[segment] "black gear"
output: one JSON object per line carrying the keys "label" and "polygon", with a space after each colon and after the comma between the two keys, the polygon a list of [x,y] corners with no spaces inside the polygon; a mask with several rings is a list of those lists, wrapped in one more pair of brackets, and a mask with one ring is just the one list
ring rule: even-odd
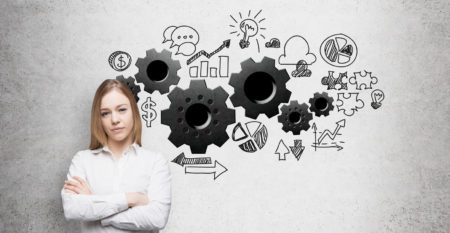
{"label": "black gear", "polygon": [[316,92],[314,95],[314,97],[309,99],[309,104],[310,102],[311,107],[309,108],[311,112],[314,112],[316,116],[320,117],[321,116],[328,116],[330,111],[334,109],[333,103],[334,99],[331,97],[325,92],[320,93]]}
{"label": "black gear", "polygon": [[171,128],[171,132],[169,139],[177,148],[183,144],[189,145],[192,153],[206,153],[207,146],[213,143],[219,147],[223,145],[229,138],[226,129],[228,125],[235,123],[235,110],[229,109],[225,103],[229,95],[221,86],[214,89],[214,90],[207,88],[205,80],[192,80],[188,89],[184,90],[177,87],[171,91],[168,97],[171,103],[168,109],[161,111],[161,123],[167,125]]}
{"label": "black gear", "polygon": [[242,106],[245,110],[245,116],[256,119],[260,113],[265,113],[268,118],[271,118],[279,113],[278,107],[280,103],[288,103],[292,92],[286,89],[286,83],[290,78],[285,69],[279,71],[275,66],[275,60],[267,57],[264,57],[260,63],[255,63],[253,59],[250,58],[241,63],[241,72],[232,74],[229,81],[229,84],[234,87],[234,93],[230,98],[235,107]]}
{"label": "black gear", "polygon": [[171,58],[172,53],[169,51],[164,49],[161,53],[156,52],[156,49],[146,50],[146,58],[140,58],[136,61],[136,65],[139,70],[135,77],[137,81],[144,84],[144,90],[151,94],[156,90],[157,90],[162,94],[168,93],[170,85],[177,85],[180,79],[176,72],[181,68],[180,62]]}
{"label": "black gear", "polygon": [[289,105],[283,105],[281,108],[281,115],[278,116],[278,121],[283,124],[282,129],[286,132],[291,131],[295,135],[299,135],[301,130],[307,131],[310,127],[309,122],[313,118],[312,114],[308,110],[308,104],[304,103],[300,105],[297,101],[293,100],[294,101],[290,101]]}
{"label": "black gear", "polygon": [[138,93],[141,91],[140,86],[135,84],[135,79],[132,77],[128,77],[126,80],[123,75],[119,75],[121,76],[117,76],[116,79],[117,80],[124,82],[129,88],[133,94],[137,104],[138,100],[139,101]]}

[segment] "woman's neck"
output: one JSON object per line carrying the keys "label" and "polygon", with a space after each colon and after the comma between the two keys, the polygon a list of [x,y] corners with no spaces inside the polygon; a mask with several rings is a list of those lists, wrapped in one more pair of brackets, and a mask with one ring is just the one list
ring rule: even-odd
{"label": "woman's neck", "polygon": [[127,137],[129,138],[122,140],[124,141],[118,141],[108,140],[108,147],[109,149],[117,159],[119,159],[125,150],[132,144],[132,140],[131,137]]}

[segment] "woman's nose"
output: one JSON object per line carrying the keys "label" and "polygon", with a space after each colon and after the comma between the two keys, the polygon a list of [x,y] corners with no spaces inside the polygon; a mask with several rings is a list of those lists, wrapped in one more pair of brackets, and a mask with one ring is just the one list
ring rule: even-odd
{"label": "woman's nose", "polygon": [[111,117],[112,123],[118,123],[120,119],[119,118],[118,113],[114,112],[112,112],[112,116]]}

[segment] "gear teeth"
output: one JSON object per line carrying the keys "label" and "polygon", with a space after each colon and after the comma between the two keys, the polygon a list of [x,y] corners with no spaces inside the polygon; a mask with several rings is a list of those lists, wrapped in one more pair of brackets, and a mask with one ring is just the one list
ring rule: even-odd
{"label": "gear teeth", "polygon": [[172,52],[168,50],[163,49],[161,53],[163,55],[167,57],[171,57],[172,56]]}
{"label": "gear teeth", "polygon": [[[328,116],[329,114],[334,108],[333,104],[334,100],[332,97],[328,96],[328,93],[324,92],[321,93],[317,92],[315,92],[313,97],[309,99],[310,106],[309,108],[311,112],[315,113],[315,116],[321,117],[319,116]],[[315,102],[320,98],[324,98],[326,100],[327,104],[327,108],[323,110],[319,109],[316,108]]]}
{"label": "gear teeth", "polygon": [[229,85],[233,87],[237,88],[239,84],[239,75],[235,73],[234,73],[232,74],[231,74],[229,82]]}
{"label": "gear teeth", "polygon": [[[176,86],[168,96],[171,103],[168,109],[162,111],[161,116],[161,120],[163,124],[168,125],[171,129],[171,134],[169,138],[172,143],[178,147],[183,144],[190,146],[191,152],[197,154],[206,152],[207,148],[210,144],[223,144],[229,137],[224,138],[222,134],[226,134],[226,130],[227,126],[235,122],[235,110],[227,107],[226,102],[228,95],[222,87],[218,87],[213,90],[208,88],[205,80],[192,80],[189,85],[189,88],[184,90],[177,87]],[[211,123],[205,127],[199,128],[189,125],[187,117],[192,117],[186,115],[190,107],[197,104],[200,104],[207,107],[211,114]],[[198,97],[203,96],[203,98]]]}
{"label": "gear teeth", "polygon": [[281,71],[280,69],[278,73],[281,78],[280,79],[284,82],[285,82],[289,81],[290,77],[286,69],[282,69]]}
{"label": "gear teeth", "polygon": [[197,145],[191,145],[191,152],[194,154],[205,154],[207,149],[207,146],[201,145],[203,144],[199,144]]}
{"label": "gear teeth", "polygon": [[288,103],[290,99],[291,95],[291,91],[287,90],[286,90],[283,95],[283,97],[281,103]]}
{"label": "gear teeth", "polygon": [[138,58],[135,64],[137,67],[142,66],[143,59],[142,58]]}
{"label": "gear teeth", "polygon": [[161,111],[161,124],[169,125],[170,127],[171,123],[170,118],[169,118],[171,114],[171,110],[170,109],[166,109]]}
{"label": "gear teeth", "polygon": [[278,115],[279,111],[277,107],[276,109],[274,108],[270,110],[265,113],[268,118],[270,118],[276,115]]}
{"label": "gear teeth", "polygon": [[156,49],[152,48],[154,49],[147,50],[146,53],[147,56],[151,56],[157,54],[157,53]]}
{"label": "gear teeth", "polygon": [[203,89],[207,89],[206,83],[205,80],[193,80],[190,82],[189,89],[193,90],[192,89],[196,90]]}
{"label": "gear teeth", "polygon": [[218,87],[213,90],[215,100],[216,99],[218,98],[223,99],[227,99],[229,95],[222,87]]}
{"label": "gear teeth", "polygon": [[248,59],[242,62],[241,63],[241,69],[246,69],[246,67],[251,67],[255,65],[255,61],[251,58],[248,58]]}
{"label": "gear teeth", "polygon": [[[312,114],[307,111],[309,106],[305,103],[299,104],[297,100],[293,100],[287,105],[283,105],[281,108],[281,113],[278,117],[278,121],[283,125],[282,128],[285,132],[291,131],[295,135],[300,134],[302,130],[307,131],[310,127],[309,123],[312,119]],[[291,122],[290,117],[293,112],[299,114],[299,122]]]}
{"label": "gear teeth", "polygon": [[178,88],[180,87],[174,87],[176,88],[172,90],[168,95],[169,100],[172,101],[176,100],[179,97],[177,96],[181,96],[183,93],[182,89]]}
{"label": "gear teeth", "polygon": [[271,58],[267,57],[264,57],[261,62],[262,63],[263,63],[272,67],[275,67],[275,60]]}
{"label": "gear teeth", "polygon": [[225,132],[222,132],[224,133],[219,134],[214,142],[215,145],[219,147],[220,147],[229,139],[229,135]]}
{"label": "gear teeth", "polygon": [[239,104],[239,96],[238,96],[235,94],[231,96],[230,99],[234,107],[238,107],[242,105]]}
{"label": "gear teeth", "polygon": [[257,118],[259,114],[258,112],[253,109],[249,110],[246,110],[245,116],[253,119],[257,119]]}
{"label": "gear teeth", "polygon": [[181,146],[183,143],[182,144],[180,139],[182,138],[181,135],[175,134],[173,131],[169,136],[168,138],[177,148]]}
{"label": "gear teeth", "polygon": [[[159,54],[154,48],[146,51],[146,57],[137,59],[136,64],[138,68],[138,73],[134,75],[138,83],[143,83],[145,91],[151,94],[155,91],[157,91],[161,94],[169,93],[170,89],[170,86],[178,84],[180,78],[177,74],[179,69],[181,69],[180,62],[172,59],[170,51],[164,49]],[[148,66],[154,61],[157,60],[161,61],[166,64],[168,68],[168,72],[167,77],[161,80],[153,80],[148,76],[147,71]]]}
{"label": "gear teeth", "polygon": [[136,104],[139,100],[138,94],[141,90],[140,86],[135,84],[135,79],[132,77],[128,77],[126,80],[125,77],[122,75],[118,76],[116,76],[116,80],[118,80],[123,82],[126,84],[133,94],[134,97],[136,101]]}
{"label": "gear teeth", "polygon": [[[285,70],[281,71],[275,67],[275,60],[268,57],[264,57],[261,62],[257,63],[251,58],[249,58],[241,63],[242,70],[238,73],[234,73],[230,75],[229,83],[234,89],[234,93],[230,98],[230,99],[234,107],[242,106],[245,110],[245,115],[250,118],[256,119],[260,114],[264,114],[270,118],[278,114],[279,112],[278,108],[280,104],[289,102],[292,93],[286,89],[286,82],[290,79],[289,75]],[[266,101],[263,103],[256,103],[249,98],[244,90],[244,86],[250,75],[257,72],[263,72],[269,75],[273,80],[275,84],[275,94],[270,101]],[[255,91],[258,87],[255,84]]]}

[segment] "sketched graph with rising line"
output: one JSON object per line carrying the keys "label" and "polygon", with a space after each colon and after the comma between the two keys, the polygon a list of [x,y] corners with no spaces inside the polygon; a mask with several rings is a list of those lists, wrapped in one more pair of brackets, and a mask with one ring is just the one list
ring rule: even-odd
{"label": "sketched graph with rising line", "polygon": [[345,127],[345,119],[341,120],[336,123],[337,125],[333,133],[327,129],[328,130],[325,130],[319,138],[317,142],[319,145],[327,136],[332,140],[336,139],[335,138],[338,134],[339,130],[343,127]]}

